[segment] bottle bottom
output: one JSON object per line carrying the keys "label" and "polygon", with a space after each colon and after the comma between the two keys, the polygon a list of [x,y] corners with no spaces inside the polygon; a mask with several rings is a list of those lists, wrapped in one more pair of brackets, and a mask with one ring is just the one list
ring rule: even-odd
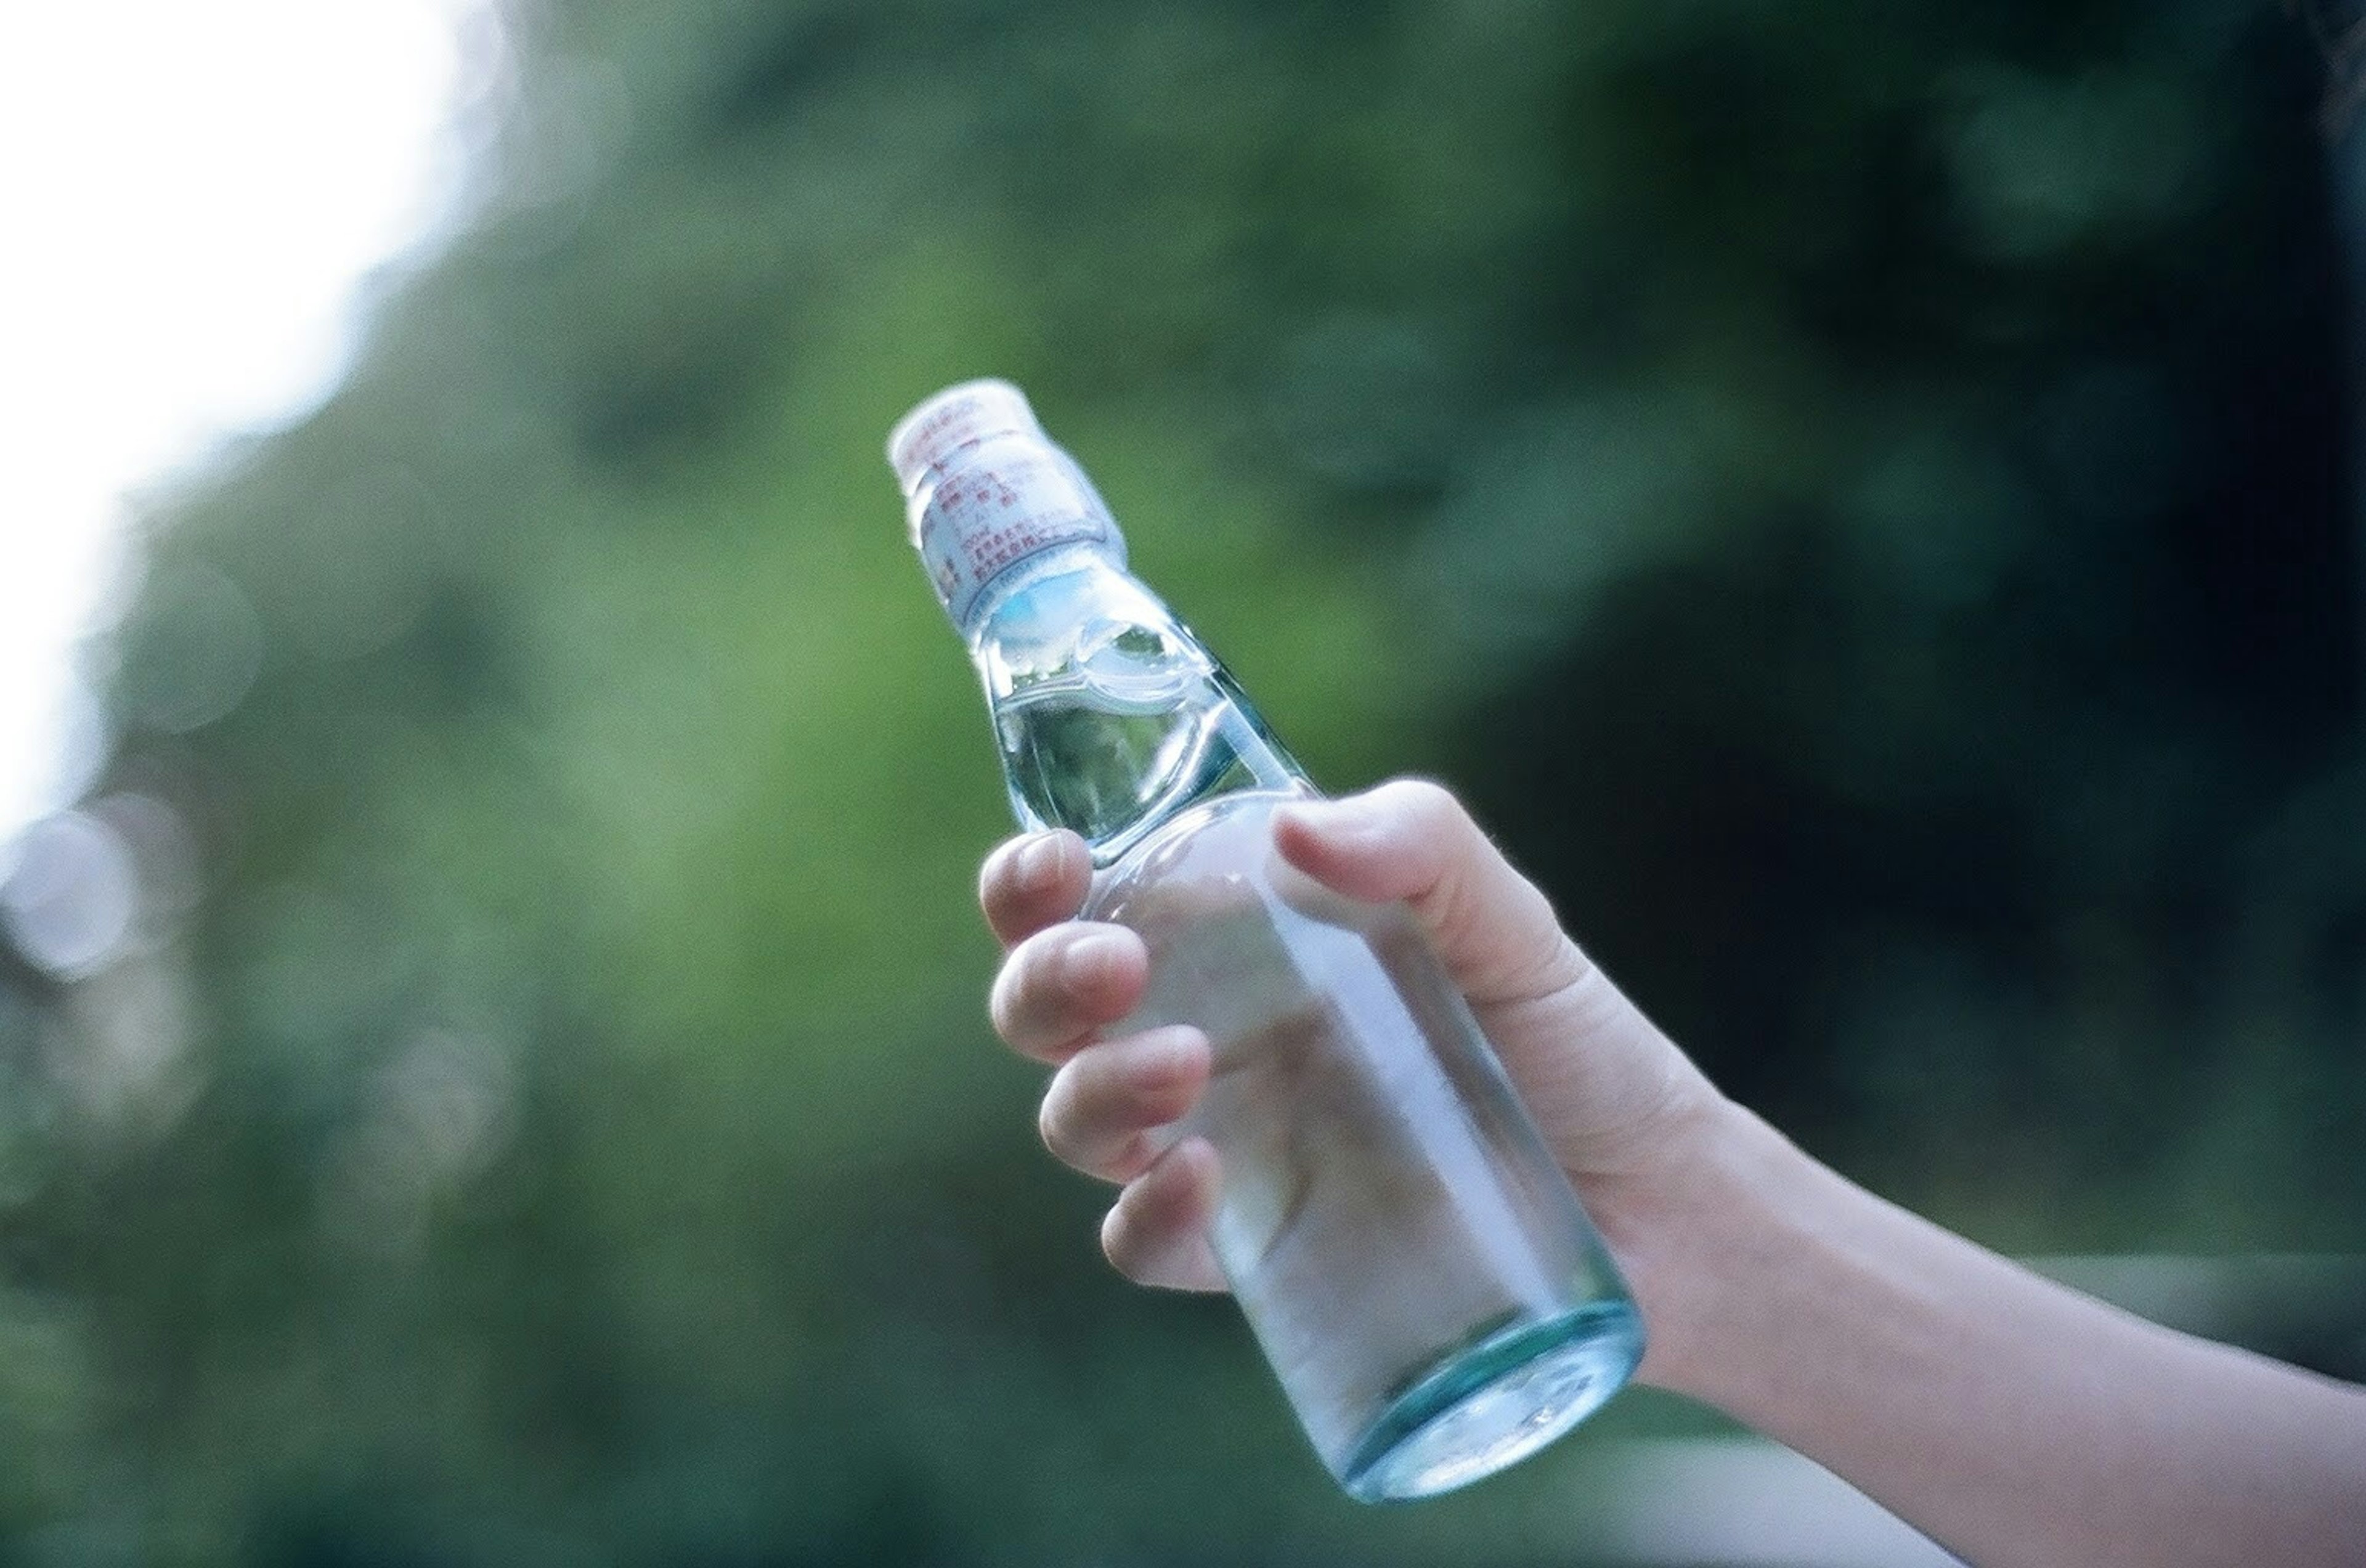
{"label": "bottle bottom", "polygon": [[1350,1458],[1340,1481],[1349,1495],[1365,1502],[1411,1501],[1459,1488],[1515,1463],[1572,1429],[1619,1389],[1640,1359],[1643,1340],[1634,1310],[1625,1302],[1594,1303],[1548,1319],[1512,1325],[1448,1356],[1417,1378],[1381,1412]]}

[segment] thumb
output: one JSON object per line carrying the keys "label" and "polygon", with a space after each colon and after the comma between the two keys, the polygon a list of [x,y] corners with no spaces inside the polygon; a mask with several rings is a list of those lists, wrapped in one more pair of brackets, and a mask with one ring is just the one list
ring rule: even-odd
{"label": "thumb", "polygon": [[1407,904],[1457,985],[1475,1006],[1515,1003],[1549,995],[1582,979],[1588,964],[1563,931],[1546,897],[1506,861],[1454,795],[1436,783],[1401,779],[1344,800],[1295,803],[1275,813],[1275,847],[1286,862],[1338,895],[1359,902]]}

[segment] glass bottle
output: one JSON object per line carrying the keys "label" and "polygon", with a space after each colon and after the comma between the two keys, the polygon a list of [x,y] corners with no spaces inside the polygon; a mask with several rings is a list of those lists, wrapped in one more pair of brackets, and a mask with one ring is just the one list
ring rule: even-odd
{"label": "glass bottle", "polygon": [[1176,1022],[1197,1026],[1213,1048],[1210,1089],[1179,1130],[1207,1137],[1219,1155],[1220,1195],[1210,1239],[1242,1308],[1321,1458],[1349,1494],[1364,1501],[1419,1497],[1463,1485],[1524,1457],[1574,1426],[1618,1388],[1641,1356],[1641,1324],[1597,1235],[1409,911],[1338,898],[1282,862],[1271,844],[1270,814],[1315,792],[1221,664],[1126,567],[1124,544],[1102,501],[1074,460],[1049,442],[1017,388],[992,379],[956,386],[922,403],[894,431],[887,451],[907,496],[913,543],[985,682],[1014,812],[1024,829],[1071,828],[1089,845],[1097,873],[1083,918],[1123,923],[1143,936],[1151,956],[1146,997],[1112,1034]]}

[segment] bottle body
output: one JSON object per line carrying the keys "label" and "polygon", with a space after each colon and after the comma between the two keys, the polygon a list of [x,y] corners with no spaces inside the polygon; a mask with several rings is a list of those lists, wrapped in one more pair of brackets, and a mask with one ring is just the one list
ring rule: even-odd
{"label": "bottle body", "polygon": [[[1149,987],[1136,1012],[1111,1032],[1189,1023],[1210,1038],[1214,1066],[1208,1091],[1181,1129],[1214,1145],[1222,1176],[1211,1242],[1316,1452],[1351,1495],[1368,1500],[1429,1495],[1487,1475],[1558,1437],[1617,1391],[1641,1355],[1641,1327],[1607,1254],[1465,1005],[1406,909],[1342,900],[1281,862],[1271,845],[1272,812],[1315,792],[1219,663],[1122,565],[1122,547],[1072,516],[1099,508],[1086,480],[1029,455],[1041,432],[946,442],[912,491],[916,543],[932,524],[974,540],[986,521],[1051,541],[1007,564],[936,540],[936,578],[986,682],[1015,813],[1022,826],[1073,828],[1092,848],[1097,873],[1084,916],[1128,925],[1149,948]],[[1002,483],[1030,461],[1049,481],[1051,526],[1005,521],[1030,509],[1028,487]]]}
{"label": "bottle body", "polygon": [[1349,1494],[1369,1500],[1430,1495],[1492,1473],[1573,1427],[1620,1385],[1640,1353],[1640,1330],[1610,1261],[1457,992],[1406,909],[1342,900],[1279,860],[1269,818],[1295,792],[1223,795],[1179,814],[1100,874],[1086,914],[1135,929],[1150,950],[1149,992],[1121,1031],[1180,1021],[1203,1030],[1213,1051],[1210,1088],[1181,1129],[1212,1144],[1222,1173],[1211,1240],[1233,1290],[1317,1452]]}

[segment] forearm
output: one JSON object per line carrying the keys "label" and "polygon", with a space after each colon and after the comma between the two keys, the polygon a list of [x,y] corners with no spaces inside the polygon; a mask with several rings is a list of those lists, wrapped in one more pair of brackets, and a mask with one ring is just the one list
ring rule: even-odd
{"label": "forearm", "polygon": [[1820,1461],[1982,1568],[2048,1565],[2366,1562],[2366,1393],[2158,1327],[2050,1282],[1853,1186],[1744,1112],[1728,1111],[1654,1199],[1602,1205],[1623,1217],[1611,1237],[1630,1270],[1653,1340],[1644,1376],[1711,1404]]}

